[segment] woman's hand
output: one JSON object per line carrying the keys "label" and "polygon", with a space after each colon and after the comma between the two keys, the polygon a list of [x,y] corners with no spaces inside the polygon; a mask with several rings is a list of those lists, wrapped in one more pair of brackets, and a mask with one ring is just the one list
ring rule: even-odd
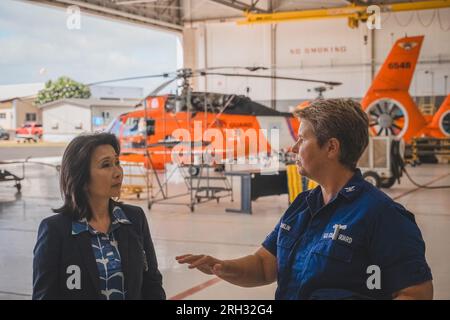
{"label": "woman's hand", "polygon": [[215,275],[219,277],[236,276],[234,272],[232,272],[230,264],[222,260],[219,260],[213,257],[205,255],[199,255],[185,254],[187,255],[177,256],[176,259],[180,264],[189,264],[188,268],[192,269],[196,268],[202,272],[209,275]]}
{"label": "woman's hand", "polygon": [[239,258],[230,260],[220,260],[207,255],[198,255],[188,254],[175,257],[179,264],[188,264],[189,269],[195,268],[208,275],[215,275],[220,278],[233,284],[245,287],[252,287],[270,284],[276,280],[277,276],[277,264],[276,257],[269,252],[264,247],[260,247],[254,254]]}

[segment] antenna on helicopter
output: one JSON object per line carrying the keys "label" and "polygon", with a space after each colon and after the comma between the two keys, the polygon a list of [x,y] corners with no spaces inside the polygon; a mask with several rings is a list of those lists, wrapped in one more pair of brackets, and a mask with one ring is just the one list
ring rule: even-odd
{"label": "antenna on helicopter", "polygon": [[246,88],[246,96],[249,97],[250,92],[250,88],[248,85]]}
{"label": "antenna on helicopter", "polygon": [[318,86],[320,87],[311,88],[313,89],[309,89],[306,91],[310,92],[314,91],[318,93],[318,97],[317,95],[316,99],[324,99],[324,97],[323,93],[329,90],[331,90],[334,88],[331,86],[328,87],[324,86]]}

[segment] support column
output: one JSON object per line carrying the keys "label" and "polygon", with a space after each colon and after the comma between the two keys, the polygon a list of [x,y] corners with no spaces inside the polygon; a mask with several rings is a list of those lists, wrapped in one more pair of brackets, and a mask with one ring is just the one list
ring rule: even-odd
{"label": "support column", "polygon": [[[277,69],[276,71],[277,63],[277,24],[272,24],[271,27],[271,76],[276,78],[277,74]],[[271,83],[271,108],[273,109],[277,109],[276,103],[277,97],[277,80],[272,78]]]}
{"label": "support column", "polygon": [[375,29],[371,29],[369,33],[370,33],[370,43],[371,49],[370,47],[371,74],[371,80],[375,79],[376,67],[375,46]]}

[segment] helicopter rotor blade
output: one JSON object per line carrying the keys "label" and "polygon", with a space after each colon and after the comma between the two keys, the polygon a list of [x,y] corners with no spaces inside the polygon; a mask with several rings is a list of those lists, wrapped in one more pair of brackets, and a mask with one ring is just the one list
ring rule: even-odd
{"label": "helicopter rotor blade", "polygon": [[138,104],[135,105],[135,107],[137,107],[141,105],[147,98],[155,96],[162,90],[173,82],[179,79],[181,77],[177,76],[163,83],[155,89],[152,92],[145,96],[145,98],[141,99]]}
{"label": "helicopter rotor blade", "polygon": [[316,80],[300,78],[289,77],[277,76],[253,75],[255,74],[236,74],[224,73],[208,72],[204,72],[200,71],[200,75],[202,76],[211,75],[223,76],[236,77],[247,77],[254,78],[273,79],[282,80],[299,81],[306,82],[319,83],[332,86],[337,86],[343,84],[340,82],[324,81],[320,80]]}
{"label": "helicopter rotor blade", "polygon": [[269,68],[261,66],[243,67],[245,66],[220,66],[218,67],[211,67],[199,69],[195,70],[195,72],[206,72],[214,70],[243,70],[252,72],[262,70],[269,70]]}
{"label": "helicopter rotor blade", "polygon": [[180,78],[177,76],[163,83],[151,92],[147,97],[155,96],[162,90],[173,82]]}
{"label": "helicopter rotor blade", "polygon": [[174,73],[163,73],[165,74],[152,75],[148,75],[132,77],[121,78],[108,80],[95,82],[87,84],[87,86],[92,86],[102,84],[117,82],[126,81],[137,80],[141,79],[158,78],[167,78]]}

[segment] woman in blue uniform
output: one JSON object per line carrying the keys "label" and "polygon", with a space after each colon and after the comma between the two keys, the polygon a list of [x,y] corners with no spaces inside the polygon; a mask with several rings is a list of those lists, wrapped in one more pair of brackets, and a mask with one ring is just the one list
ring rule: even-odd
{"label": "woman in blue uniform", "polygon": [[39,228],[37,242],[34,250],[33,271],[33,299],[102,299],[106,300],[141,299],[165,299],[165,293],[162,287],[162,277],[158,269],[156,256],[145,214],[141,208],[113,201],[120,196],[123,173],[119,160],[120,148],[119,143],[114,135],[106,133],[79,136],[70,142],[64,153],[61,167],[60,186],[64,204],[53,212],[58,213],[43,220]]}
{"label": "woman in blue uniform", "polygon": [[286,211],[277,225],[254,254],[234,260],[220,260],[206,255],[190,254],[177,257],[178,261],[209,274],[213,274],[234,284],[246,287],[265,285],[277,281],[276,299],[429,299],[433,297],[432,275],[425,258],[425,245],[413,215],[382,192],[364,180],[356,166],[358,160],[368,144],[368,118],[358,103],[350,99],[315,100],[309,107],[299,110],[297,114],[301,120],[298,140],[293,149],[298,155],[297,165],[300,174],[318,182],[319,186],[313,190],[301,193]]}

